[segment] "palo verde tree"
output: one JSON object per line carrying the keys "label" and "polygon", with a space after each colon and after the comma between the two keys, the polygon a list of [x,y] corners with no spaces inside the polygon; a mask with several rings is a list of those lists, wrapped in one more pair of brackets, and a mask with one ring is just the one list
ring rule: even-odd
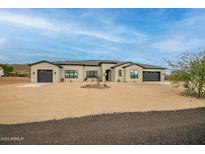
{"label": "palo verde tree", "polygon": [[0,64],[0,66],[4,71],[4,73],[7,77],[9,74],[9,73],[13,71],[13,67],[7,64]]}
{"label": "palo verde tree", "polygon": [[169,66],[171,67],[172,75],[172,80],[176,83],[180,83],[182,82],[185,89],[185,93],[188,94],[194,95],[200,97],[204,96],[205,94],[205,51],[204,51],[197,54],[184,54],[178,59],[176,63],[174,63],[170,61],[168,61]]}

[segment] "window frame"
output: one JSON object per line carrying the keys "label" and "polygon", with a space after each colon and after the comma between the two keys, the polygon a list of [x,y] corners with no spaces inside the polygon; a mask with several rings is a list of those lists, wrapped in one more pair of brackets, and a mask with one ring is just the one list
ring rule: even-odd
{"label": "window frame", "polygon": [[[74,79],[78,78],[78,70],[65,70],[65,78]],[[67,73],[68,73],[68,74],[67,75]]]}
{"label": "window frame", "polygon": [[97,78],[98,74],[98,71],[92,70],[87,70],[86,73],[86,78]]}
{"label": "window frame", "polygon": [[[137,70],[130,70],[130,79],[138,79],[139,77],[139,71]],[[138,73],[135,73],[136,72]]]}

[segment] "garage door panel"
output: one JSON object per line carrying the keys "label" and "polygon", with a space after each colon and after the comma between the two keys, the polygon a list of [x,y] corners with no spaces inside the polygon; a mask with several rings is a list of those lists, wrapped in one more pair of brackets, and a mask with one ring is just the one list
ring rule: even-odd
{"label": "garage door panel", "polygon": [[160,81],[160,72],[154,72],[144,71],[143,74],[143,81]]}
{"label": "garage door panel", "polygon": [[53,82],[53,71],[51,70],[38,70],[38,82]]}

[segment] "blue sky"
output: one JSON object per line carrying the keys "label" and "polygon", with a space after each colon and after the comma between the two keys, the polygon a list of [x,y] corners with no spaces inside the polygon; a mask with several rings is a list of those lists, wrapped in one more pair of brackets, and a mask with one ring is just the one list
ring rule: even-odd
{"label": "blue sky", "polygon": [[175,60],[176,56],[184,52],[189,53],[193,53],[205,48],[205,9],[0,9],[0,63],[28,63],[40,60],[47,60],[51,61],[60,60],[97,59],[105,59],[130,61],[166,66],[166,63],[164,59]]}

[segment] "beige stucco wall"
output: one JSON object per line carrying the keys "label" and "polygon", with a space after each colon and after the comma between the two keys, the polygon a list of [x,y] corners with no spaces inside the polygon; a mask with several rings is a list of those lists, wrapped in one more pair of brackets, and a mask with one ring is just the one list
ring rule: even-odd
{"label": "beige stucco wall", "polygon": [[[83,81],[84,80],[84,76],[83,71],[84,70],[83,66],[73,65],[60,65],[63,67],[62,70],[62,78],[63,78],[65,82],[76,81]],[[78,78],[65,78],[65,70],[77,70],[78,72]]]}
{"label": "beige stucco wall", "polygon": [[[129,66],[125,68],[124,69],[125,81],[129,82],[142,81],[142,74],[143,68],[137,65],[133,65]],[[138,78],[134,79],[131,79],[130,76],[130,71],[132,70],[137,70],[138,72]]]}
{"label": "beige stucco wall", "polygon": [[[102,81],[105,81],[105,71],[108,69],[112,70],[111,71],[111,81],[113,81],[117,82],[119,78],[121,82],[122,81],[126,81],[128,82],[137,81],[142,81],[143,79],[143,71],[152,71],[161,72],[161,78],[160,76],[161,81],[164,81],[165,73],[164,75],[164,70],[160,69],[144,69],[141,67],[137,65],[132,65],[125,68],[122,67],[126,66],[130,64],[125,64],[112,69],[110,68],[116,64],[101,64],[101,66],[88,66],[68,65],[60,65],[63,67],[61,68],[55,65],[49,64],[51,63],[41,62],[43,63],[36,64],[31,66],[31,82],[37,82],[37,70],[39,69],[44,70],[42,69],[48,70],[46,69],[53,70],[53,82],[57,82],[61,81],[62,78],[64,78],[64,81],[69,82],[70,80],[75,81],[84,81],[86,77],[86,71],[92,70],[94,71],[98,71],[98,75]],[[78,72],[78,78],[71,79],[69,78],[65,78],[65,70],[77,70]],[[130,79],[130,71],[132,70],[137,70],[139,74],[137,79]],[[122,70],[122,75],[120,78],[118,75],[118,70]],[[88,79],[87,81],[92,81],[92,79]],[[34,75],[33,73],[34,71]]]}
{"label": "beige stucco wall", "polygon": [[[129,65],[131,63],[128,63],[121,65],[117,67],[113,68],[113,80],[111,80],[117,82],[119,78],[120,82],[125,81],[125,75],[124,77],[125,72],[123,71],[126,70],[122,67]],[[119,77],[118,71],[121,70],[122,70],[122,75],[123,76]]]}
{"label": "beige stucco wall", "polygon": [[37,82],[38,70],[53,70],[53,82],[59,82],[61,79],[61,68],[55,65],[54,65],[44,62],[37,64],[31,66],[31,82]]}
{"label": "beige stucco wall", "polygon": [[[164,81],[165,74],[163,69],[144,69],[141,67],[137,65],[132,65],[130,66],[125,68],[125,73],[124,71],[125,75],[125,81],[129,81],[127,82],[134,81],[143,81],[143,71],[159,72],[160,72],[161,76],[160,77],[160,81]],[[130,79],[130,71],[133,70],[138,70],[138,79]]]}
{"label": "beige stucco wall", "polygon": [[107,70],[111,70],[111,81],[113,77],[113,71],[112,73],[113,69],[110,68],[113,66],[115,66],[115,64],[111,64],[103,63],[101,65],[101,80],[104,81],[105,81],[106,71]]}

